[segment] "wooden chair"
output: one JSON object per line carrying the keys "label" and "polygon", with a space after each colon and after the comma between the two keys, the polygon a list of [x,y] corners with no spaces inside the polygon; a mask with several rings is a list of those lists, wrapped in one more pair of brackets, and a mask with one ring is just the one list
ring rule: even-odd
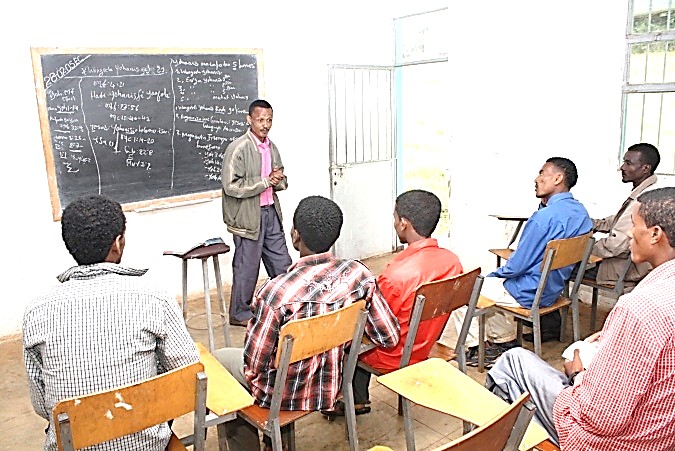
{"label": "wooden chair", "polygon": [[[596,278],[584,276],[581,282],[581,285],[586,285],[592,289],[592,295],[590,321],[590,329],[591,333],[596,331],[597,310],[599,289],[600,290],[608,292],[611,296],[618,297],[624,293],[625,285],[625,277],[631,265],[631,263],[630,251],[625,266],[621,271],[618,279],[616,283],[603,284],[597,283]],[[599,258],[591,256],[589,262],[598,264],[603,260]]]}
{"label": "wooden chair", "polygon": [[479,427],[446,445],[437,448],[433,451],[474,451],[478,450],[485,451],[517,451],[526,429],[534,414],[535,406],[526,403],[530,398],[529,393],[524,393],[501,413],[485,424]]}
{"label": "wooden chair", "polygon": [[189,413],[194,411],[194,430],[192,435],[179,439],[173,434],[167,450],[171,451],[186,450],[186,445],[193,445],[195,451],[203,451],[205,444],[205,426],[207,379],[202,363],[196,362],[190,365],[170,371],[145,381],[95,394],[76,397],[61,401],[53,408],[53,420],[56,427],[57,444],[60,450],[69,451],[90,446],[131,434]]}
{"label": "wooden chair", "polygon": [[[517,341],[522,344],[523,321],[528,321],[532,323],[535,353],[541,357],[541,334],[540,317],[561,309],[561,320],[560,341],[564,341],[564,337],[568,307],[572,305],[573,321],[573,332],[575,341],[580,339],[578,297],[578,292],[594,242],[591,231],[588,233],[574,238],[551,240],[546,247],[541,267],[541,275],[531,308],[501,306],[482,296],[484,303],[491,303],[492,307],[514,316],[517,322]],[[561,295],[552,306],[543,307],[539,305],[550,274],[554,270],[579,263],[579,266],[572,290],[569,296]],[[480,321],[480,334],[484,337],[484,322]]]}
{"label": "wooden chair", "polygon": [[[275,361],[276,372],[275,387],[284,387],[290,364],[321,354],[338,346],[342,346],[350,342],[361,343],[367,317],[366,302],[362,300],[330,313],[291,321],[282,326]],[[274,389],[270,409],[262,408],[256,404],[240,411],[240,416],[266,435],[271,438],[274,451],[282,451],[282,441],[287,444],[288,451],[295,451],[294,422],[313,411],[282,411],[280,407],[282,399],[281,390]],[[349,437],[350,450],[354,451],[358,450],[358,441],[352,384],[352,381],[360,346],[352,346],[347,353],[342,374],[342,393],[345,404],[346,423]]]}
{"label": "wooden chair", "polygon": [[[465,343],[471,320],[474,314],[483,279],[480,275],[481,268],[477,268],[471,271],[449,278],[426,283],[417,288],[415,295],[415,300],[409,324],[409,328],[404,346],[399,368],[403,368],[409,364],[420,323],[446,315],[445,324],[453,311],[463,306],[468,306],[465,320],[459,335],[454,350],[437,341],[430,351],[428,358],[441,358],[447,361],[456,359],[462,372],[466,372],[466,362]],[[378,369],[359,361],[358,366],[377,376],[388,373],[395,370]],[[401,404],[401,397],[399,397],[399,415],[403,414]]]}
{"label": "wooden chair", "polygon": [[[507,411],[509,406],[506,402],[469,376],[463,373],[452,364],[441,359],[431,358],[395,371],[377,378],[380,383],[403,397],[404,414],[403,419],[407,451],[415,451],[414,425],[411,402],[460,419],[467,423],[481,427],[489,423]],[[523,449],[529,449],[547,440],[548,435],[544,428],[529,420],[533,411],[529,405],[518,423],[518,430],[508,441],[510,449],[517,449],[519,444]],[[477,446],[469,449],[482,450],[491,448]]]}

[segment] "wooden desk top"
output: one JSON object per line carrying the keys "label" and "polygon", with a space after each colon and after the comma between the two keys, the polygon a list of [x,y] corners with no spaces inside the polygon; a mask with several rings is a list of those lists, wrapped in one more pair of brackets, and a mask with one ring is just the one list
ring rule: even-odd
{"label": "wooden desk top", "polygon": [[[378,377],[378,382],[415,403],[478,425],[484,424],[505,410],[507,403],[451,364],[441,359],[432,358]],[[548,433],[540,426],[533,421],[529,425],[520,447],[525,450],[530,449],[548,439]]]}
{"label": "wooden desk top", "polygon": [[208,350],[202,343],[195,343],[200,356],[200,360],[204,367],[208,378],[207,385],[207,396],[206,405],[209,410],[219,416],[235,412],[244,408],[250,406],[254,403],[254,399],[249,393],[218,361]]}

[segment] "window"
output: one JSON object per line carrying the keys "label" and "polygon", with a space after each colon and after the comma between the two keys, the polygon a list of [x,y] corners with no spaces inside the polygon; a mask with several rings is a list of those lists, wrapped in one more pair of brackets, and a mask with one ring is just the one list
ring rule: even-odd
{"label": "window", "polygon": [[622,153],[628,145],[640,142],[650,142],[659,148],[662,160],[656,172],[663,174],[675,174],[675,0],[630,0],[630,5],[627,30],[627,64],[624,72],[622,120]]}

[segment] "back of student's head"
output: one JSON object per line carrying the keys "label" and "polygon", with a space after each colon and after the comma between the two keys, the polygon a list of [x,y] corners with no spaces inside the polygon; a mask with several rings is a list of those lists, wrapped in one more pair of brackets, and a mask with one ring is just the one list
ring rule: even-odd
{"label": "back of student's head", "polygon": [[441,203],[438,197],[430,192],[422,190],[413,190],[402,193],[397,197],[395,205],[395,210],[399,217],[407,219],[419,235],[426,237],[430,237],[437,225],[440,217],[441,209]]}
{"label": "back of student's head", "polygon": [[660,155],[658,149],[654,145],[647,143],[640,143],[632,145],[628,148],[628,151],[634,151],[640,153],[640,161],[644,164],[649,165],[651,174],[655,174],[654,173],[660,162]]}
{"label": "back of student's head", "polygon": [[666,187],[645,192],[638,197],[638,203],[640,201],[639,214],[644,220],[647,227],[659,226],[665,233],[671,247],[675,248],[675,187]]}
{"label": "back of student's head", "polygon": [[321,196],[310,196],[300,201],[295,211],[293,219],[293,227],[300,235],[305,245],[314,252],[318,253],[327,252],[339,237],[343,221],[343,215],[339,206],[331,200]]}
{"label": "back of student's head", "polygon": [[565,185],[569,191],[572,188],[576,185],[578,178],[578,174],[576,166],[570,159],[562,157],[551,157],[546,162],[552,164],[562,172],[564,176]]}
{"label": "back of student's head", "polygon": [[68,250],[79,265],[85,265],[103,262],[116,238],[125,232],[125,216],[119,203],[106,197],[98,195],[89,195],[74,200],[64,209],[61,220],[63,240]]}

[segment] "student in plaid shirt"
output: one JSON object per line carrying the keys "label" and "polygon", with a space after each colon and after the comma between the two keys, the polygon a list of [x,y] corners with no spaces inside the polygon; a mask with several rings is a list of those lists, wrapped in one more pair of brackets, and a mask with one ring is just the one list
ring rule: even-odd
{"label": "student in plaid shirt", "polygon": [[[273,363],[281,326],[289,321],[323,314],[339,309],[360,299],[366,299],[369,312],[364,333],[377,345],[390,348],[399,342],[399,324],[379,291],[374,275],[363,264],[355,260],[337,260],[329,250],[339,236],[343,220],[342,211],[332,200],[319,196],[312,196],[302,200],[295,211],[291,236],[294,248],[300,252],[300,257],[286,272],[267,282],[255,295],[252,303],[253,317],[248,325],[244,349],[226,348],[217,351],[213,354],[245,386],[250,389],[260,406],[269,407],[274,389],[283,389],[282,410],[317,410],[333,408],[340,389],[344,350],[339,348],[290,366],[286,386],[281,388],[273,386],[276,373]],[[241,436],[243,423],[237,433]]]}

